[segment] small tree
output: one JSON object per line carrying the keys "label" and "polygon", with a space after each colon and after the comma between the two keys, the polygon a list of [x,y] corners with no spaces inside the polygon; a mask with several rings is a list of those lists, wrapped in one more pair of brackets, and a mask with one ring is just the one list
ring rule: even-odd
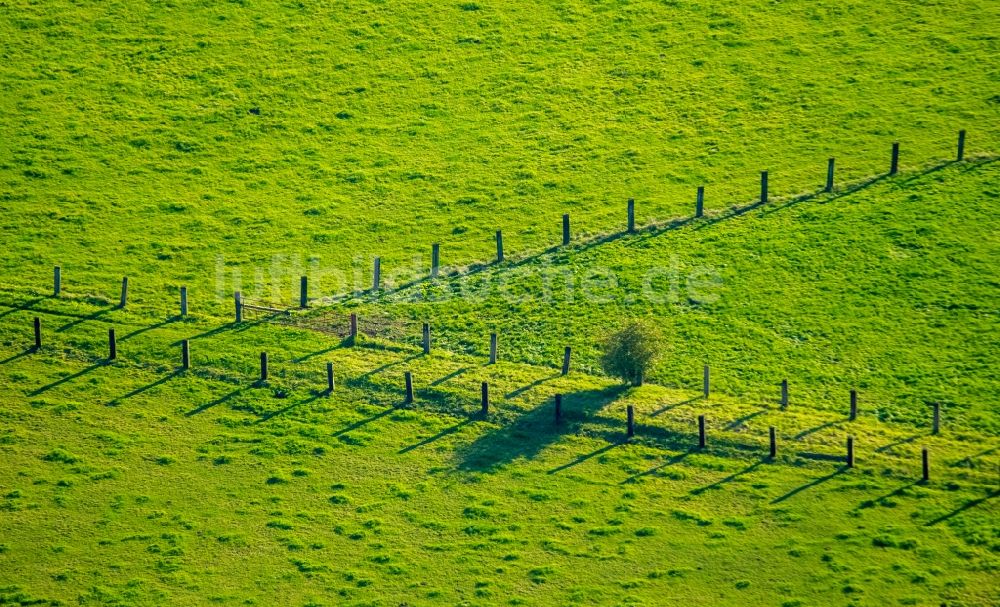
{"label": "small tree", "polygon": [[609,335],[604,341],[604,353],[601,361],[602,367],[606,373],[620,378],[625,382],[637,386],[642,385],[644,378],[660,353],[661,337],[657,328],[646,320],[632,320],[621,329]]}

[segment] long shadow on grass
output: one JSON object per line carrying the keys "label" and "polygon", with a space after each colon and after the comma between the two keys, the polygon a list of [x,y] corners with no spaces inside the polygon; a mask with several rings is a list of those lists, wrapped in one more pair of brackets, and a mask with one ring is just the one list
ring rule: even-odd
{"label": "long shadow on grass", "polygon": [[818,425],[800,432],[793,437],[793,440],[800,440],[810,435],[824,430],[833,427],[839,426],[842,422],[842,420],[835,420]]}
{"label": "long shadow on grass", "polygon": [[516,389],[504,395],[504,399],[512,399],[522,394],[547,382],[555,379],[561,376],[561,373],[555,373],[554,375],[550,375],[536,380],[526,385]]}
{"label": "long shadow on grass", "polygon": [[763,461],[758,461],[745,468],[726,477],[708,485],[691,490],[690,494],[699,495],[707,491],[719,488],[725,484],[733,481],[742,476],[751,472],[764,463]]}
{"label": "long shadow on grass", "polygon": [[560,425],[555,424],[554,411],[551,399],[545,399],[543,403],[521,415],[509,424],[487,432],[459,452],[459,468],[466,470],[489,471],[519,458],[532,459],[547,446],[563,434],[573,433],[584,423],[596,417],[596,413],[618,399],[624,390],[625,386],[614,386],[608,389],[582,391],[563,395],[562,418]]}
{"label": "long shadow on grass", "polygon": [[2,360],[0,360],[0,365],[8,364],[26,356],[36,351],[33,347],[25,350],[19,353]]}
{"label": "long shadow on grass", "polygon": [[1000,495],[1000,490],[994,489],[985,497],[969,500],[959,507],[954,510],[925,523],[924,526],[933,526],[946,521],[965,511],[978,506]]}
{"label": "long shadow on grass", "polygon": [[418,442],[398,450],[400,454],[406,453],[418,448],[432,443],[440,439],[455,433],[474,421],[470,418],[461,421],[442,430],[433,435]]}
{"label": "long shadow on grass", "polygon": [[911,443],[925,434],[918,433],[879,447],[875,449],[875,453],[882,453],[890,450],[898,446]]}
{"label": "long shadow on grass", "polygon": [[730,431],[735,430],[741,427],[747,422],[767,413],[770,410],[765,408],[734,419],[725,425],[724,430]]}
{"label": "long shadow on grass", "polygon": [[231,400],[248,389],[249,388],[239,388],[230,392],[225,395],[207,403],[201,405],[185,413],[185,416],[189,417],[203,412],[208,409],[227,402]]}
{"label": "long shadow on grass", "polygon": [[101,361],[85,368],[77,372],[62,378],[39,388],[28,394],[31,396],[37,396],[49,390],[57,387],[91,372],[106,366],[109,366],[113,363],[110,361]]}
{"label": "long shadow on grass", "polygon": [[254,424],[259,424],[268,421],[276,417],[284,414],[300,406],[309,404],[317,400],[321,397],[326,395],[326,392],[319,392],[309,397],[291,404],[283,408],[262,415]]}
{"label": "long shadow on grass", "polygon": [[181,374],[182,370],[176,370],[171,373],[153,382],[137,388],[126,394],[116,398],[108,402],[106,406],[118,406],[123,401],[141,394],[158,386],[162,385],[171,379]]}
{"label": "long shadow on grass", "polygon": [[697,451],[694,449],[690,449],[671,457],[662,463],[647,470],[629,477],[622,481],[621,484],[633,483],[644,477],[655,475],[663,469],[681,462],[689,455]]}
{"label": "long shadow on grass", "polygon": [[135,330],[123,336],[118,339],[119,342],[125,341],[138,336],[147,332],[167,325],[180,319],[180,316],[174,316],[163,321],[144,327]]}
{"label": "long shadow on grass", "polygon": [[790,491],[772,500],[771,504],[776,504],[781,503],[808,489],[819,485],[834,478],[839,475],[844,473],[848,469],[846,466],[842,466],[831,473],[827,475],[809,482]]}
{"label": "long shadow on grass", "polygon": [[56,332],[64,332],[74,327],[89,321],[95,321],[110,313],[122,309],[118,306],[114,306],[105,308],[85,316],[76,318],[76,319],[56,329]]}
{"label": "long shadow on grass", "polygon": [[432,381],[429,385],[432,386],[436,386],[446,382],[460,375],[465,372],[470,368],[467,367],[462,367],[460,368]]}
{"label": "long shadow on grass", "polygon": [[49,298],[47,297],[40,297],[16,304],[8,304],[4,303],[0,305],[10,308],[4,312],[0,312],[0,318],[22,311],[31,309],[37,304]]}

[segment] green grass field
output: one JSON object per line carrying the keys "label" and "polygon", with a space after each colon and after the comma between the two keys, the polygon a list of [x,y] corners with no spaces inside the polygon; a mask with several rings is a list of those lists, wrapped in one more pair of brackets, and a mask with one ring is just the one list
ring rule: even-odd
{"label": "green grass field", "polygon": [[[924,605],[1000,605],[999,223],[998,8],[991,2],[608,2],[513,3],[45,2],[0,5],[0,235],[0,605]],[[643,387],[625,388],[599,371],[600,339],[620,321],[650,318],[666,335],[665,354]],[[258,304],[294,309],[301,275],[310,279],[310,310],[233,320],[233,290]],[[428,280],[431,243],[441,244],[442,275]],[[628,198],[636,199],[637,232],[624,234]],[[769,170],[770,202],[758,205],[760,170]],[[891,145],[901,142],[900,173],[887,176]],[[696,187],[705,186],[706,218],[693,218]],[[343,339],[351,312],[361,317],[362,337]],[[499,333],[499,363],[486,364],[490,332]],[[506,261],[494,264],[494,231],[503,230]],[[369,293],[375,256],[382,260],[382,290]],[[177,316],[179,287],[189,288],[191,315]],[[836,157],[835,189],[823,192],[829,157]],[[561,247],[561,215],[571,215],[572,242]],[[129,305],[116,307],[121,277],[130,279]],[[931,403],[942,405],[942,431],[931,433]],[[118,359],[107,361],[108,329],[118,333]],[[432,326],[432,354],[419,347],[423,322]],[[415,402],[403,402],[406,371],[414,373]],[[965,160],[955,163],[958,130],[967,130]],[[52,267],[62,266],[63,293],[52,296]],[[707,446],[698,448],[697,416],[706,415]],[[179,369],[184,339],[191,343],[192,369]],[[860,416],[847,418],[851,389],[859,391]],[[625,436],[627,406],[636,410],[636,436]],[[258,379],[260,352],[270,354],[270,378]],[[490,384],[490,412],[480,413],[481,382]],[[704,364],[712,366],[712,393],[701,395]],[[35,317],[42,322],[43,347],[31,349]],[[929,451],[931,480],[921,483],[922,448]],[[565,346],[573,348],[570,374],[558,371]],[[846,438],[854,438],[856,466],[845,466]],[[327,362],[335,367],[337,388],[325,393]],[[790,404],[777,403],[782,379],[790,380]],[[767,457],[770,427],[777,431],[778,456]],[[564,418],[553,420],[556,394],[563,396]]]}

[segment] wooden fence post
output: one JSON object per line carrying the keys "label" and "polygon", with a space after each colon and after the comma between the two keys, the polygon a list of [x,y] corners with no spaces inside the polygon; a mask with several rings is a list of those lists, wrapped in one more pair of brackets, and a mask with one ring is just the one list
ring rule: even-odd
{"label": "wooden fence post", "polygon": [[437,242],[432,245],[431,275],[432,278],[437,277],[439,273],[440,251],[440,246]]}
{"label": "wooden fence post", "polygon": [[847,439],[847,457],[846,462],[848,468],[854,468],[854,438],[850,436]]}
{"label": "wooden fence post", "polygon": [[268,378],[268,356],[266,352],[261,352],[260,357],[260,382],[266,382]]}
{"label": "wooden fence post", "polygon": [[372,289],[377,292],[380,288],[380,284],[381,266],[380,257],[376,256],[374,259],[373,278],[373,284]]}
{"label": "wooden fence post", "polygon": [[501,230],[496,230],[496,248],[497,254],[496,259],[498,263],[503,262],[504,260],[503,239]]}
{"label": "wooden fence post", "polygon": [[490,336],[490,349],[489,360],[490,364],[496,364],[497,360],[497,348],[498,344],[497,337],[497,333],[493,332]]}
{"label": "wooden fence post", "polygon": [[352,340],[356,340],[358,336],[358,320],[357,313],[350,313],[350,337]]}
{"label": "wooden fence post", "polygon": [[857,392],[854,388],[850,392],[850,410],[849,418],[852,422],[857,418]]}
{"label": "wooden fence post", "polygon": [[781,407],[786,408],[789,403],[788,380],[783,378],[781,385]]}
{"label": "wooden fence post", "polygon": [[769,457],[772,459],[776,457],[777,450],[776,429],[772,425],[769,429]]}
{"label": "wooden fence post", "polygon": [[481,385],[481,411],[484,416],[489,413],[489,388],[488,383],[484,381]]}
{"label": "wooden fence post", "polygon": [[699,437],[699,442],[698,444],[699,448],[705,448],[706,444],[706,434],[705,415],[698,415]]}
{"label": "wooden fence post", "polygon": [[40,349],[42,345],[41,330],[41,322],[39,317],[34,317],[33,321],[34,335],[34,348],[36,351]]}
{"label": "wooden fence post", "polygon": [[564,351],[564,355],[562,368],[561,375],[568,375],[570,367],[571,347],[567,346]]}
{"label": "wooden fence post", "polygon": [[407,404],[413,403],[413,392],[412,373],[408,371],[404,373],[405,389],[405,398],[404,402]]}
{"label": "wooden fence post", "polygon": [[59,297],[61,293],[61,266],[54,266],[54,287],[53,291],[54,297]]}
{"label": "wooden fence post", "polygon": [[890,171],[889,174],[891,175],[895,175],[898,173],[899,161],[899,142],[894,142],[892,146],[892,151]]}
{"label": "wooden fence post", "polygon": [[128,289],[128,277],[123,277],[122,281],[120,303],[119,308],[125,308],[127,303]]}
{"label": "wooden fence post", "polygon": [[764,203],[768,202],[768,171],[761,171],[761,185],[760,202]]}
{"label": "wooden fence post", "polygon": [[635,233],[635,202],[633,198],[629,198],[627,202],[627,229],[628,233]]}
{"label": "wooden fence post", "polygon": [[633,405],[627,405],[627,437],[629,438],[633,437],[635,433],[634,410]]}
{"label": "wooden fence post", "polygon": [[422,329],[422,340],[423,352],[426,356],[426,354],[430,354],[431,348],[430,327],[429,323],[424,322]]}
{"label": "wooden fence post", "polygon": [[922,479],[925,483],[930,480],[929,461],[929,454],[927,448],[922,448]]}
{"label": "wooden fence post", "polygon": [[182,340],[182,368],[186,370],[190,368],[190,349],[189,340],[185,339],[186,340]]}
{"label": "wooden fence post", "polygon": [[564,214],[562,218],[562,231],[563,237],[562,244],[567,246],[570,242],[570,218],[569,214]]}
{"label": "wooden fence post", "polygon": [[710,393],[710,367],[706,363],[703,370],[703,394],[704,398],[708,398]]}
{"label": "wooden fence post", "polygon": [[243,304],[240,290],[234,293],[235,315],[235,323],[241,323],[243,319]]}
{"label": "wooden fence post", "polygon": [[327,362],[326,366],[327,378],[327,396],[331,395],[334,391],[335,385],[334,370],[332,362]]}
{"label": "wooden fence post", "polygon": [[558,424],[560,423],[562,415],[562,394],[556,394],[554,397],[554,407],[555,423]]}
{"label": "wooden fence post", "polygon": [[933,411],[932,434],[939,434],[940,430],[940,403],[932,403]]}
{"label": "wooden fence post", "polygon": [[181,317],[186,317],[188,313],[188,295],[186,286],[180,286],[180,313]]}
{"label": "wooden fence post", "polygon": [[963,161],[964,159],[965,140],[966,136],[966,132],[964,129],[959,131],[958,138],[957,161]]}
{"label": "wooden fence post", "polygon": [[304,309],[308,307],[308,280],[307,276],[300,276],[300,308]]}
{"label": "wooden fence post", "polygon": [[116,334],[114,328],[109,328],[109,354],[108,359],[112,361],[117,359],[117,353]]}
{"label": "wooden fence post", "polygon": [[704,186],[700,186],[697,188],[696,203],[696,208],[695,217],[700,218],[704,216]]}
{"label": "wooden fence post", "polygon": [[835,160],[834,158],[829,158],[828,161],[827,175],[825,191],[828,192],[832,192],[834,188],[834,182]]}

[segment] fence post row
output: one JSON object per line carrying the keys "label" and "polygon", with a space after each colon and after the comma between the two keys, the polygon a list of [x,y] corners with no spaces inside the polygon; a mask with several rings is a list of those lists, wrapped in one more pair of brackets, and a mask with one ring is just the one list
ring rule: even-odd
{"label": "fence post row", "polygon": [[413,392],[412,373],[408,371],[404,373],[405,391],[405,397],[404,401],[407,405],[413,402]]}
{"label": "fence post row", "polygon": [[120,303],[119,308],[125,308],[127,304],[128,286],[128,277],[123,277],[122,281],[121,290]]}
{"label": "fence post row", "polygon": [[381,264],[380,257],[376,256],[374,259],[373,278],[373,284],[372,289],[377,292],[380,288]]}
{"label": "fence post row", "polygon": [[34,317],[33,321],[34,337],[34,349],[38,350],[42,347],[41,330],[41,321],[39,317]]}
{"label": "fence post row", "polygon": [[768,171],[766,170],[761,172],[761,185],[760,202],[764,203],[768,202]]}
{"label": "fence post row", "polygon": [[957,161],[964,161],[964,152],[965,144],[966,132],[964,129],[959,131],[958,138]]}
{"label": "fence post row", "polygon": [[243,319],[243,306],[241,292],[237,290],[234,294],[235,314],[235,323],[241,323]]}
{"label": "fence post row", "polygon": [[562,375],[566,375],[569,373],[570,367],[571,347],[567,346],[564,351],[563,363],[561,373]]}
{"label": "fence post row", "polygon": [[490,364],[496,364],[497,360],[498,340],[496,332],[490,334],[490,347],[489,360]]}
{"label": "fence post row", "polygon": [[182,367],[185,371],[190,368],[190,349],[189,340],[185,339],[186,340],[182,340]]}
{"label": "fence post row", "polygon": [[704,365],[703,374],[703,394],[704,398],[708,398],[710,393],[710,369],[709,365]]}
{"label": "fence post row", "polygon": [[698,219],[704,216],[704,186],[698,186],[697,190],[696,199],[696,210],[695,215]]}
{"label": "fence post row", "polygon": [[850,392],[850,410],[849,418],[852,422],[857,418],[857,392],[854,388]]}
{"label": "fence post row", "polygon": [[922,448],[922,478],[923,482],[927,482],[930,480],[929,463],[929,454],[927,448]]}
{"label": "fence post row", "polygon": [[116,333],[114,328],[110,328],[108,333],[109,337],[109,353],[108,360],[112,361],[116,360],[117,356],[117,352]]}
{"label": "fence post row", "polygon": [[899,142],[894,142],[892,146],[892,151],[890,171],[889,174],[891,175],[895,175],[898,173],[899,163]]}
{"label": "fence post row", "polygon": [[555,394],[554,399],[554,411],[555,423],[558,424],[560,423],[562,415],[562,394]]}
{"label": "fence post row", "polygon": [[504,261],[503,239],[501,230],[496,230],[496,261],[499,263]]}
{"label": "fence post row", "polygon": [[777,453],[777,449],[776,430],[772,425],[769,429],[769,458],[775,458]]}
{"label": "fence post row", "polygon": [[635,233],[635,202],[633,198],[629,198],[627,202],[627,233]]}
{"label": "fence post row", "polygon": [[698,444],[699,448],[705,448],[706,444],[706,436],[705,415],[698,415],[699,438],[699,442]]}
{"label": "fence post row", "polygon": [[847,456],[846,463],[848,468],[854,468],[854,438],[850,436],[847,439]]}
{"label": "fence post row", "polygon": [[350,338],[353,340],[357,338],[358,334],[358,320],[357,313],[350,313]]}
{"label": "fence post row", "polygon": [[780,403],[782,408],[786,408],[789,403],[788,379],[783,379],[781,383],[781,398]]}
{"label": "fence post row", "polygon": [[563,237],[562,242],[563,245],[568,245],[570,242],[570,218],[569,214],[564,214],[562,218],[562,233]]}
{"label": "fence post row", "polygon": [[61,293],[61,266],[54,266],[54,286],[53,293],[54,297],[59,297]]}
{"label": "fence post row", "polygon": [[300,276],[300,308],[304,309],[308,307],[308,280],[307,276]]}
{"label": "fence post row", "polygon": [[488,383],[484,381],[481,385],[481,409],[484,416],[488,414],[489,410],[489,388]]}
{"label": "fence post row", "polygon": [[188,295],[186,286],[180,286],[180,314],[182,317],[186,317],[188,313]]}
{"label": "fence post row", "polygon": [[440,246],[437,242],[432,245],[431,275],[432,278],[437,277],[439,273],[440,250]]}
{"label": "fence post row", "polygon": [[829,158],[828,161],[827,173],[827,177],[825,191],[828,192],[832,192],[834,188],[834,182],[835,158]]}
{"label": "fence post row", "polygon": [[424,322],[422,329],[422,338],[423,354],[430,354],[431,349],[430,328],[429,323]]}
{"label": "fence post row", "polygon": [[327,377],[327,394],[329,395],[333,393],[335,386],[334,374],[333,363],[328,361],[326,365]]}
{"label": "fence post row", "polygon": [[635,432],[634,409],[633,405],[627,405],[627,437],[629,438],[634,437]]}

